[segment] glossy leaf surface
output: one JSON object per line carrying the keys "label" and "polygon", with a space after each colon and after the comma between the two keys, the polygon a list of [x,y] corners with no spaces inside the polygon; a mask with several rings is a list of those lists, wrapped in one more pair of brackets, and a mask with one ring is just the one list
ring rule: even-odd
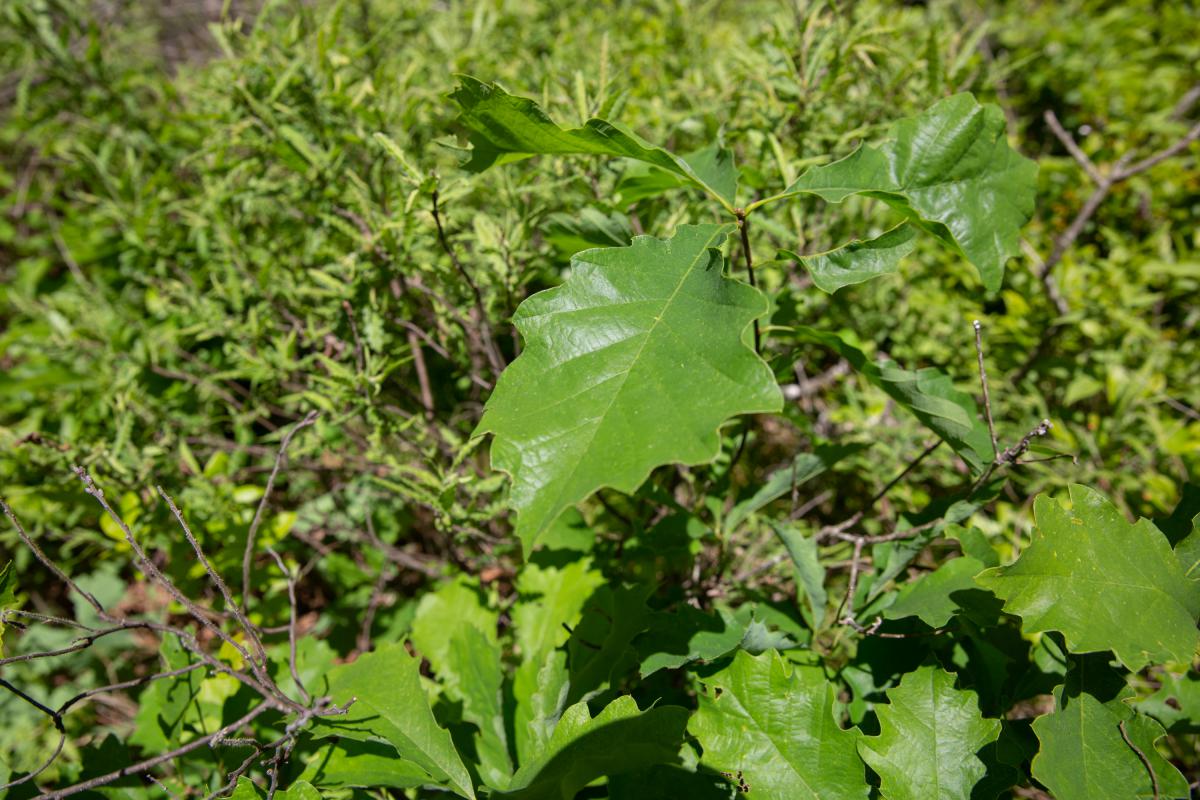
{"label": "glossy leaf surface", "polygon": [[916,233],[911,225],[902,224],[870,240],[856,240],[833,250],[809,255],[801,255],[783,250],[780,256],[796,260],[807,269],[816,287],[830,294],[845,286],[862,283],[873,278],[896,273],[901,260],[912,251],[916,243]]}
{"label": "glossy leaf surface", "polygon": [[843,160],[808,170],[788,188],[787,193],[812,193],[834,203],[858,193],[880,198],[916,224],[964,254],[977,269],[989,291],[1000,288],[1005,262],[1019,251],[1019,230],[1033,215],[1037,166],[1011,149],[1006,140],[1006,124],[1002,111],[994,105],[981,105],[968,93],[947,97],[919,115],[896,122],[891,139],[878,147],[864,145]]}
{"label": "glossy leaf surface", "polygon": [[619,124],[596,118],[589,119],[582,128],[566,129],[559,126],[532,100],[512,95],[496,84],[488,84],[471,77],[459,75],[460,86],[450,95],[460,108],[459,121],[471,131],[472,151],[464,168],[474,171],[540,154],[559,155],[591,154],[630,158],[652,165],[690,182],[715,196],[728,208],[732,208],[736,191],[737,175],[731,152],[722,148],[701,151],[688,161],[649,143]]}
{"label": "glossy leaf surface", "polygon": [[826,681],[819,669],[792,666],[773,650],[756,657],[739,651],[727,668],[703,680],[709,691],[700,697],[700,705],[688,727],[703,747],[702,765],[726,773],[741,773],[756,797],[771,800],[842,800],[868,797],[865,770],[856,750],[859,732],[842,730],[833,714],[836,686]]}
{"label": "glossy leaf surface", "polygon": [[971,796],[972,787],[986,774],[986,765],[974,754],[999,736],[1001,728],[999,720],[984,718],[980,711],[976,692],[954,689],[955,676],[938,668],[924,667],[905,676],[900,685],[887,691],[888,703],[875,705],[881,731],[879,736],[860,738],[858,745],[860,755],[882,779],[881,794],[891,800],[965,800]]}
{"label": "glossy leaf surface", "polygon": [[733,227],[726,225],[681,226],[670,240],[638,236],[631,247],[584,251],[573,258],[571,277],[561,286],[532,296],[519,307],[513,320],[526,340],[526,348],[501,376],[476,433],[493,433],[492,465],[512,476],[511,504],[518,512],[516,531],[528,554],[561,512],[605,485],[632,493],[656,466],[671,463],[698,464],[712,460],[719,452],[718,426],[734,415],[779,410],[783,399],[768,366],[742,340],[743,331],[768,309],[765,298],[750,286],[722,277],[723,255],[717,250]]}
{"label": "glossy leaf surface", "polygon": [[447,731],[439,726],[433,715],[419,672],[420,662],[408,654],[403,645],[396,644],[362,656],[352,663],[338,667],[329,676],[329,695],[335,704],[342,705],[355,698],[346,715],[322,718],[312,729],[319,735],[336,736],[367,742],[384,742],[394,747],[400,758],[407,759],[426,771],[429,783],[445,785],[463,797],[475,798],[473,782]]}
{"label": "glossy leaf surface", "polygon": [[506,800],[562,800],[573,797],[587,784],[601,777],[639,771],[656,764],[677,762],[687,717],[687,710],[673,706],[660,706],[641,712],[632,697],[624,696],[612,702],[593,718],[585,702],[576,703],[564,712],[543,750],[522,766],[514,776],[509,791],[491,795]]}

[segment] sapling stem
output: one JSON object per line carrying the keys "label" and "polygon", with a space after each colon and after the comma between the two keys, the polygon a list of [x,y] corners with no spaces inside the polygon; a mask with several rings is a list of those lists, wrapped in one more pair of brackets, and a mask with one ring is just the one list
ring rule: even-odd
{"label": "sapling stem", "polygon": [[[757,288],[757,284],[753,266],[752,253],[748,233],[748,225],[745,209],[737,208],[735,212],[742,245],[742,249],[748,276],[748,281],[751,286]],[[756,353],[761,353],[761,334],[759,321],[757,318],[753,321],[754,343]]]}

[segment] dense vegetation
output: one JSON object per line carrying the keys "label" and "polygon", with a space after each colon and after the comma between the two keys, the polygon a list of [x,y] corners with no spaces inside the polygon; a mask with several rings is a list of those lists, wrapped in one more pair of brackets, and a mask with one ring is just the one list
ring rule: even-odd
{"label": "dense vegetation", "polygon": [[[0,796],[194,797],[795,798],[1188,798],[1200,777],[1200,673],[1194,671],[1200,609],[1200,13],[1180,3],[626,2],[230,2],[204,31],[197,7],[79,0],[8,0],[0,12],[0,561]],[[641,344],[627,364],[620,351],[614,330]]]}

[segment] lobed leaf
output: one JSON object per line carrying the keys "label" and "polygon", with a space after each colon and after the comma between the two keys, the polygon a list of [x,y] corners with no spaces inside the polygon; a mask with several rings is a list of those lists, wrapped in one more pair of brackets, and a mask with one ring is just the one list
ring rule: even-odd
{"label": "lobed leaf", "polygon": [[538,154],[565,155],[604,155],[629,158],[652,165],[702,188],[731,210],[735,200],[737,175],[731,152],[722,148],[700,150],[690,161],[651,144],[619,124],[597,118],[589,119],[582,128],[564,129],[557,124],[531,99],[511,95],[497,84],[488,84],[466,75],[458,75],[459,87],[449,95],[460,107],[459,121],[469,129],[472,148],[465,169],[478,172],[497,164],[508,163]]}
{"label": "lobed leaf", "polygon": [[328,694],[334,703],[340,706],[355,700],[345,715],[320,718],[311,728],[317,736],[336,736],[364,742],[384,742],[395,748],[399,758],[407,760],[426,771],[427,783],[447,786],[461,796],[473,799],[475,795],[473,782],[447,731],[437,724],[421,681],[419,661],[408,654],[403,644],[394,644],[360,657],[352,663],[335,668],[330,674]]}
{"label": "lobed leaf", "polygon": [[1001,721],[982,717],[976,692],[954,689],[955,676],[938,668],[924,667],[904,676],[900,685],[887,691],[888,703],[875,705],[881,731],[878,736],[860,738],[857,749],[864,760],[881,777],[881,794],[891,800],[968,800],[975,784],[983,778],[987,769],[976,753],[1000,735]]}
{"label": "lobed leaf", "polygon": [[709,692],[700,696],[700,705],[688,726],[703,748],[702,766],[730,774],[740,773],[755,798],[770,800],[844,800],[869,796],[864,766],[855,747],[860,733],[841,729],[834,716],[835,686],[827,681],[820,669],[789,665],[775,650],[756,657],[740,650],[728,667],[704,680]]}
{"label": "lobed leaf", "polygon": [[790,251],[781,251],[780,257],[796,260],[808,270],[816,287],[831,294],[848,285],[862,283],[873,278],[895,273],[902,258],[906,256],[914,249],[916,242],[916,232],[910,224],[903,223],[871,240],[856,240],[829,251],[808,255],[800,255]]}
{"label": "lobed leaf", "polygon": [[736,414],[779,411],[783,399],[769,367],[743,341],[742,332],[768,309],[765,298],[756,289],[722,276],[721,246],[732,225],[681,226],[670,240],[638,236],[630,247],[591,250],[575,255],[571,277],[561,286],[529,297],[518,309],[513,320],[527,342],[525,349],[500,377],[476,433],[493,433],[492,464],[512,477],[511,505],[517,512],[516,531],[528,555],[562,511],[605,486],[632,493],[656,466],[671,463],[697,464],[713,460],[720,451],[719,425]]}
{"label": "lobed leaf", "polygon": [[681,707],[661,706],[642,712],[632,697],[624,696],[612,702],[593,718],[590,714],[586,702],[580,702],[565,710],[544,749],[523,765],[513,777],[509,790],[490,795],[497,800],[563,800],[574,797],[579,790],[598,778],[640,771],[657,764],[677,762],[688,713]]}
{"label": "lobed leaf", "polygon": [[975,581],[993,592],[1005,602],[1005,611],[1021,617],[1025,632],[1060,631],[1074,654],[1112,650],[1123,664],[1135,672],[1150,663],[1192,661],[1199,640],[1195,622],[1200,610],[1200,585],[1189,580],[1166,538],[1145,518],[1131,525],[1102,494],[1081,485],[1070,486],[1072,508],[1068,510],[1046,495],[1039,495],[1034,504],[1035,522],[1033,541],[1013,565],[985,570]]}
{"label": "lobed leaf", "polygon": [[1019,251],[1019,229],[1033,216],[1037,166],[1008,147],[1004,115],[996,105],[981,105],[968,92],[948,97],[917,116],[898,121],[893,128],[891,139],[878,147],[864,145],[845,159],[804,172],[784,194],[810,193],[830,202],[840,202],[850,195],[861,194],[881,199],[917,225],[965,256],[976,267],[988,291],[1000,288],[1005,262]]}

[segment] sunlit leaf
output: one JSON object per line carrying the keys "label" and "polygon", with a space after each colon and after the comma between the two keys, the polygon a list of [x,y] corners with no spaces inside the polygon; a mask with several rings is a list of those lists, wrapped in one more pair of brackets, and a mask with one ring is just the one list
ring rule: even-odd
{"label": "sunlit leaf", "polygon": [[528,554],[562,511],[605,485],[632,493],[656,466],[672,463],[697,464],[713,460],[720,450],[719,425],[734,415],[779,410],[783,399],[769,368],[743,341],[741,332],[768,309],[765,298],[754,288],[722,276],[723,257],[718,249],[732,228],[727,225],[681,226],[670,240],[638,236],[631,247],[584,251],[573,259],[572,275],[562,286],[532,296],[519,307],[513,320],[527,342],[524,352],[505,370],[490,399],[476,433],[493,433],[492,465],[512,476],[511,504],[517,511],[516,531]]}

